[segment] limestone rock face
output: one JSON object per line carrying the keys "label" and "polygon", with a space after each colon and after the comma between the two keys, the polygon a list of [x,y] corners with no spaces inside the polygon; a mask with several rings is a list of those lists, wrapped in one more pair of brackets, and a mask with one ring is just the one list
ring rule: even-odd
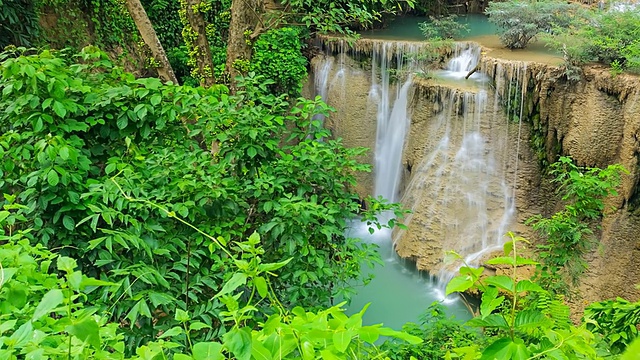
{"label": "limestone rock face", "polygon": [[[588,256],[589,270],[583,276],[579,288],[583,301],[590,302],[620,296],[633,300],[640,299],[640,293],[633,285],[640,283],[640,199],[638,192],[640,141],[640,79],[630,75],[611,76],[605,68],[587,67],[582,82],[569,82],[563,77],[561,68],[551,65],[502,60],[483,56],[479,69],[489,77],[493,85],[483,90],[469,89],[460,84],[440,83],[434,79],[416,81],[410,107],[411,123],[403,157],[402,203],[414,211],[408,220],[408,230],[395,233],[396,249],[400,256],[415,260],[419,269],[437,273],[448,269],[443,260],[447,250],[479,252],[469,248],[469,238],[491,249],[497,234],[512,231],[535,241],[540,241],[524,221],[534,214],[550,215],[563,208],[553,186],[540,170],[561,155],[570,155],[579,165],[603,167],[619,162],[631,173],[624,176],[618,196],[607,199],[608,213],[601,221],[600,246]],[[336,137],[341,137],[347,145],[375,148],[376,130],[376,107],[370,104],[368,96],[372,81],[370,72],[366,71],[367,64],[343,54],[332,59],[333,65],[327,75],[321,76],[330,83],[324,98],[338,111],[326,120]],[[373,175],[359,176],[358,192],[364,196],[373,192]],[[480,180],[481,190],[467,188],[464,176]],[[480,253],[474,261],[480,262],[489,255],[488,251]],[[481,167],[474,167],[473,156],[483,160]],[[455,162],[466,156],[470,160],[465,166]],[[363,161],[374,164],[373,151]],[[456,180],[446,175],[454,172],[463,179]],[[324,57],[314,59],[315,63],[328,60]],[[482,227],[484,234],[472,231]]]}

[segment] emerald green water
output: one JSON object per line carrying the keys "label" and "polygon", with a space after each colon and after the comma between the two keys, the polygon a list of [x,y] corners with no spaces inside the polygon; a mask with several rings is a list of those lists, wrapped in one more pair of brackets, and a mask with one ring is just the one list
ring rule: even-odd
{"label": "emerald green water", "polygon": [[[488,20],[487,16],[483,14],[467,14],[458,16],[458,22],[466,24],[469,30],[456,40],[461,41],[473,41],[491,50],[490,56],[507,60],[522,61],[533,61],[555,65],[561,64],[563,60],[561,54],[549,49],[540,41],[533,41],[524,49],[511,50],[506,48],[501,44],[497,34],[498,28]],[[429,21],[428,17],[404,16],[392,20],[385,28],[360,32],[360,35],[364,38],[369,38],[386,40],[407,41],[424,41],[426,40],[419,28],[419,24],[426,21]]]}
{"label": "emerald green water", "polygon": [[[406,16],[394,19],[386,28],[377,30],[364,31],[360,33],[364,38],[371,38],[393,40],[406,40],[421,41],[426,40],[419,28],[419,24],[429,20],[429,17]],[[497,31],[496,26],[489,22],[486,16],[481,14],[468,14],[457,17],[459,22],[467,25],[470,31],[456,40],[464,40],[479,36],[494,35]]]}
{"label": "emerald green water", "polygon": [[349,232],[349,236],[359,238],[366,242],[372,242],[380,245],[379,252],[385,266],[377,266],[373,269],[365,268],[364,273],[375,275],[374,279],[367,285],[357,288],[358,293],[353,298],[346,311],[351,314],[358,313],[368,302],[370,305],[363,319],[365,325],[381,324],[399,331],[406,322],[418,322],[421,314],[435,301],[441,301],[445,305],[447,314],[463,322],[471,318],[470,311],[458,295],[453,295],[443,300],[443,286],[425,272],[418,271],[414,264],[400,258],[395,252],[391,243],[390,233],[386,231],[379,231],[372,235],[368,233],[368,228],[356,223]]}

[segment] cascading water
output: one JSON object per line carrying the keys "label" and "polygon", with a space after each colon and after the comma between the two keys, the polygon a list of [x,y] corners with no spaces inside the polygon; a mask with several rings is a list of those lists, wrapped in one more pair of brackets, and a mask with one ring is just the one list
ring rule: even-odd
{"label": "cascading water", "polygon": [[[475,266],[485,254],[499,248],[504,242],[504,236],[514,217],[515,211],[514,191],[515,187],[517,162],[517,148],[508,143],[510,133],[515,131],[503,115],[498,93],[493,102],[489,101],[487,85],[472,91],[463,86],[442,86],[437,88],[437,115],[430,121],[429,136],[424,142],[425,153],[420,163],[413,166],[412,177],[404,192],[402,203],[414,211],[409,221],[409,231],[396,234],[396,238],[403,237],[398,245],[400,253],[413,243],[423,247],[425,243],[432,243],[431,247],[435,252],[439,244],[442,252],[441,258],[432,255],[433,263],[425,264],[437,275],[443,288],[452,276],[456,274],[459,264],[449,265],[441,260],[446,251],[452,250],[463,256],[467,263]],[[441,77],[463,79],[476,67],[480,54],[480,48],[467,44],[461,44],[456,50],[457,56],[448,62],[447,70],[441,72]],[[477,74],[477,80],[485,82],[486,75]]]}
{"label": "cascading water", "polygon": [[[410,230],[394,232],[394,237],[403,237],[395,246],[402,255],[416,258],[420,267],[432,269],[436,279],[416,274],[413,262],[408,264],[398,258],[393,250],[390,231],[380,231],[367,238],[368,228],[356,225],[350,231],[354,235],[379,244],[386,266],[375,271],[377,277],[354,298],[353,309],[357,310],[366,303],[373,300],[371,310],[377,314],[375,318],[397,328],[405,321],[414,321],[430,301],[442,298],[443,287],[458,268],[444,265],[445,251],[454,250],[472,264],[477,264],[485,254],[501,245],[515,214],[514,186],[517,178],[517,124],[509,123],[502,108],[503,99],[512,97],[510,85],[516,90],[521,76],[519,71],[494,90],[487,86],[488,77],[479,70],[468,76],[476,67],[481,53],[480,48],[470,43],[458,44],[446,68],[427,84],[421,83],[419,91],[427,91],[414,97],[416,90],[412,73],[414,66],[406,55],[419,50],[421,43],[373,41],[369,40],[352,53],[356,59],[369,55],[368,60],[337,66],[338,60],[323,76],[326,82],[317,82],[317,91],[346,118],[330,124],[335,129],[350,123],[363,131],[350,130],[357,140],[366,136],[372,118],[376,118],[375,141],[373,193],[395,202],[401,200],[404,206],[414,211],[405,221]],[[376,306],[377,297],[385,298],[391,290],[393,294],[394,312]],[[422,123],[421,133],[407,137],[412,121]],[[347,58],[343,47],[333,46],[342,65]],[[433,263],[421,263],[425,248],[432,253]],[[316,76],[322,73],[326,63],[316,62]],[[415,308],[415,312],[404,317],[395,312]],[[446,299],[450,307],[460,309],[455,300]],[[403,155],[404,147],[411,148],[413,154]],[[418,162],[409,164],[409,157],[417,158]],[[509,117],[517,113],[512,105]],[[370,69],[369,75],[365,75],[361,68]],[[363,87],[364,82],[369,84],[368,92]],[[393,288],[406,283],[407,288]],[[345,84],[349,84],[349,91],[345,93]],[[524,98],[520,96],[519,111]],[[424,153],[416,155],[417,148]]]}
{"label": "cascading water", "polygon": [[[325,75],[326,82],[316,78],[316,91],[331,105],[337,107],[339,117],[341,111],[357,112],[349,100],[344,104],[343,91],[336,75],[342,74],[341,79],[350,85],[348,99],[360,96],[353,93],[355,89],[363,89],[356,78],[360,79],[367,76],[370,80],[365,100],[365,108],[360,113],[361,123],[372,118],[376,120],[375,139],[374,166],[374,183],[371,190],[375,196],[380,195],[389,200],[395,202],[399,200],[403,169],[402,165],[403,151],[410,125],[410,109],[414,92],[413,77],[414,65],[407,55],[415,52],[423,45],[419,43],[372,41],[366,52],[370,61],[370,74],[365,76],[361,71],[348,66],[342,71],[335,66]],[[368,323],[381,323],[399,329],[407,321],[416,321],[429,304],[437,300],[435,296],[438,286],[432,277],[425,273],[417,271],[413,263],[405,261],[398,257],[393,248],[391,238],[391,231],[383,229],[370,234],[366,225],[355,222],[349,231],[349,236],[358,237],[366,241],[377,243],[380,247],[379,251],[385,265],[371,270],[376,277],[366,286],[358,290],[358,295],[353,298],[350,308],[357,312],[367,303],[372,302],[364,321]],[[454,315],[461,319],[468,318],[468,311],[462,302],[449,303],[449,314]],[[327,59],[315,63],[317,77],[326,66]],[[339,46],[333,46],[338,53],[336,58],[344,58],[343,49]],[[330,122],[329,126],[340,128],[340,122]],[[322,91],[324,83],[328,84],[328,88]],[[372,125],[373,121],[369,120],[367,127]],[[386,221],[383,214],[382,222]]]}
{"label": "cascading water", "polygon": [[[402,160],[402,154],[406,136],[410,123],[410,119],[408,111],[409,100],[412,81],[412,65],[406,66],[404,57],[405,53],[415,52],[415,48],[411,48],[410,43],[397,43],[395,51],[395,58],[396,62],[395,75],[399,78],[405,76],[404,84],[400,87],[396,84],[395,91],[391,91],[391,86],[389,62],[392,43],[384,42],[373,50],[374,65],[372,67],[372,86],[370,92],[370,100],[377,103],[377,128],[375,152],[375,188],[374,195],[383,197],[391,202],[396,202],[398,198],[398,191],[401,178]],[[377,82],[376,69],[379,69],[380,84]]]}

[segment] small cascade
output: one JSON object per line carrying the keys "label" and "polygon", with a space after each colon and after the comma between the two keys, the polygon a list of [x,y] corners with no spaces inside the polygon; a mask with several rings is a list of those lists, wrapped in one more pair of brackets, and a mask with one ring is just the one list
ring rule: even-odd
{"label": "small cascade", "polygon": [[464,77],[477,66],[482,51],[478,45],[471,43],[456,43],[453,57],[449,61],[447,64],[446,70]]}
{"label": "small cascade", "polygon": [[[485,255],[500,248],[505,240],[504,236],[515,219],[515,187],[517,180],[517,162],[519,143],[518,126],[505,117],[502,106],[505,96],[514,91],[515,87],[521,85],[525,71],[514,71],[514,78],[508,78],[496,85],[501,88],[490,96],[491,89],[486,85],[471,91],[468,87],[449,84],[435,87],[430,94],[424,94],[426,102],[436,102],[428,133],[428,139],[423,139],[425,152],[420,163],[413,166],[411,181],[407,185],[402,200],[403,204],[414,211],[409,221],[409,232],[398,232],[394,240],[404,237],[398,245],[401,249],[407,242],[427,244],[434,250],[440,247],[442,252],[453,250],[462,256],[469,265],[478,265]],[[456,49],[457,56],[449,61],[447,69],[441,73],[445,76],[463,78],[478,65],[480,51],[477,47],[461,44]],[[441,260],[426,264],[439,279],[443,290],[450,279],[457,274],[459,262],[452,266]],[[521,90],[518,94],[518,112],[522,111],[520,106],[524,101]],[[507,90],[502,87],[510,85],[514,88]],[[511,109],[509,114],[514,115],[515,110]],[[486,78],[484,74],[477,75]]]}
{"label": "small cascade", "polygon": [[[372,60],[372,84],[369,93],[369,98],[372,104],[377,107],[377,127],[375,153],[375,188],[374,195],[383,197],[391,202],[397,202],[402,166],[402,154],[410,122],[408,110],[413,68],[411,63],[407,63],[405,55],[417,51],[411,45],[405,46],[388,42],[382,42],[373,48]],[[395,84],[391,81],[392,74],[396,79]],[[404,79],[402,86],[399,85],[402,78]]]}

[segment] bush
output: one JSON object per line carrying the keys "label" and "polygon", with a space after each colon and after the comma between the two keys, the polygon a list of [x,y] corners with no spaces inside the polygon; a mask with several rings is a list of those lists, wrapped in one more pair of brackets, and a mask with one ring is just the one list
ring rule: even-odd
{"label": "bush", "polygon": [[501,29],[500,38],[502,42],[507,48],[514,49],[519,49],[523,48],[538,35],[542,33],[549,32],[555,27],[564,27],[568,26],[580,8],[577,4],[554,0],[532,1],[513,0],[504,2],[491,2],[485,11],[489,16],[489,21],[495,24]]}
{"label": "bush", "polygon": [[307,74],[307,60],[303,55],[301,51],[303,47],[300,29],[294,28],[282,28],[280,29],[270,30],[259,36],[253,47],[253,53],[250,66],[250,70],[276,82],[269,87],[276,93],[287,93],[293,96],[298,96],[302,88],[302,83]]}
{"label": "bush", "polygon": [[464,33],[469,31],[468,26],[457,21],[457,15],[451,15],[444,17],[436,17],[430,16],[430,21],[420,23],[419,26],[424,35],[428,40],[447,39],[453,39],[460,36]]}
{"label": "bush", "polygon": [[420,359],[445,359],[447,354],[454,349],[483,343],[484,341],[479,331],[467,327],[455,319],[447,319],[445,312],[445,306],[437,302],[433,302],[421,317],[419,324],[412,323],[408,323],[403,326],[403,331],[424,340],[419,344],[410,344],[404,343],[394,340],[389,340],[382,344],[381,349],[387,352],[387,356],[392,360],[400,360],[413,358]]}

